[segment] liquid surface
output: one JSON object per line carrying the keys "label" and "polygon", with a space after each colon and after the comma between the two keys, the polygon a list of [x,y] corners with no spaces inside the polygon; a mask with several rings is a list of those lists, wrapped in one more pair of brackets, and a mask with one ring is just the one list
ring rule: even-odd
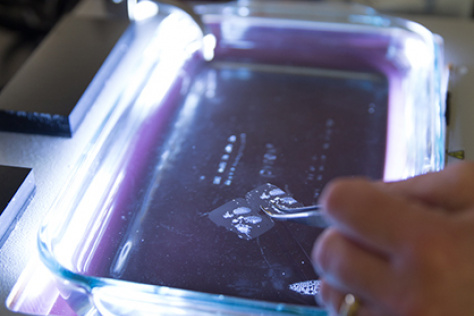
{"label": "liquid surface", "polygon": [[262,190],[260,186],[271,182],[288,193],[286,202],[298,201],[305,205],[316,203],[325,184],[336,176],[362,175],[382,179],[385,157],[388,88],[386,80],[378,75],[346,72],[331,72],[294,67],[241,64],[214,61],[203,65],[197,72],[186,93],[172,96],[176,111],[164,121],[162,109],[150,117],[137,138],[129,165],[125,167],[123,185],[118,191],[114,211],[100,248],[87,273],[145,283],[267,301],[314,305],[313,293],[318,279],[310,261],[311,247],[322,230],[293,223],[274,222],[261,212],[256,212],[252,201],[280,194],[275,190]]}

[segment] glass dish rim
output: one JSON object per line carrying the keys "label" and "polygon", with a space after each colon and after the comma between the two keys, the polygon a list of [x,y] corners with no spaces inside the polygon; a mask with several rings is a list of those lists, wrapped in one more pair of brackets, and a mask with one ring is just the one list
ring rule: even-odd
{"label": "glass dish rim", "polygon": [[[91,293],[97,288],[120,287],[123,283],[133,288],[134,291],[159,295],[166,295],[166,293],[171,293],[171,298],[176,296],[206,303],[214,303],[220,306],[233,306],[234,303],[246,307],[259,309],[274,311],[293,313],[304,313],[310,311],[314,313],[322,309],[312,306],[308,307],[296,305],[259,301],[241,298],[227,297],[221,295],[205,293],[181,289],[171,289],[165,286],[151,285],[99,277],[85,276],[70,270],[57,261],[54,255],[54,251],[50,243],[54,241],[45,239],[44,230],[48,229],[46,222],[42,224],[38,233],[37,244],[42,262],[59,278],[75,284],[80,287]],[[375,32],[390,29],[402,29],[419,35],[432,44],[433,54],[439,54],[439,50],[431,32],[423,26],[415,22],[396,17],[381,15],[371,8],[364,7],[365,13],[360,12],[352,16],[353,21],[348,21],[348,26],[352,23],[373,29]],[[217,11],[211,11],[216,8],[220,10],[224,8],[228,8],[230,4],[211,4],[208,8],[213,9],[205,14],[215,15]],[[441,169],[445,163],[441,158],[435,164],[434,169]],[[330,24],[339,25],[341,22],[324,22]],[[73,181],[74,175],[71,175],[67,183]],[[65,212],[75,212],[71,208]],[[59,194],[58,199],[62,199],[62,194]],[[268,19],[272,19],[279,18],[272,16]],[[244,7],[241,2],[238,7]],[[201,8],[206,8],[206,5],[198,7]],[[49,213],[55,213],[51,209]],[[317,14],[313,16],[317,19]],[[261,19],[264,17],[254,17]],[[360,6],[357,10],[361,10]]]}

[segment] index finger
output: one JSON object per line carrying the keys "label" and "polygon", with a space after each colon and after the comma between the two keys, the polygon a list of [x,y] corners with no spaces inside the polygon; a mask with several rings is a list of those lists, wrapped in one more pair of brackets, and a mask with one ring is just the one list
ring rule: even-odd
{"label": "index finger", "polygon": [[398,251],[407,244],[419,228],[431,218],[427,214],[434,216],[439,213],[427,212],[424,206],[416,201],[396,194],[390,194],[383,190],[376,184],[364,179],[344,179],[332,181],[324,190],[321,199],[322,206],[329,220],[340,232],[362,245],[383,255],[389,255]]}
{"label": "index finger", "polygon": [[389,192],[400,194],[409,198],[417,199],[429,205],[434,206],[450,211],[455,211],[464,209],[470,206],[474,205],[474,162],[461,162],[449,166],[445,169],[439,172],[425,174],[401,181],[389,183],[379,183],[380,187]]}

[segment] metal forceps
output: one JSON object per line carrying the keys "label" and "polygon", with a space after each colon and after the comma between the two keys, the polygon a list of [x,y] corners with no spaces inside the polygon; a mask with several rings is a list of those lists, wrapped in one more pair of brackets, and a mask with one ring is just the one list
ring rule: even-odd
{"label": "metal forceps", "polygon": [[329,226],[329,224],[321,211],[321,205],[315,205],[303,207],[291,208],[286,208],[279,206],[277,202],[271,202],[271,206],[267,207],[263,206],[260,207],[264,213],[265,213],[273,219],[283,221],[290,221],[314,227],[325,228]]}

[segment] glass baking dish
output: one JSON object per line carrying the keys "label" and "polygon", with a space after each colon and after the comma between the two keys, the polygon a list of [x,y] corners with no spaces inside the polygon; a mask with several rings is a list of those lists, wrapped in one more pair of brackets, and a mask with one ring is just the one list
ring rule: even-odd
{"label": "glass baking dish", "polygon": [[63,192],[54,205],[39,234],[39,249],[42,260],[57,278],[61,294],[78,315],[213,314],[237,315],[258,314],[326,314],[314,301],[319,279],[310,262],[311,245],[322,230],[293,223],[274,222],[260,213],[257,217],[238,217],[239,206],[247,202],[255,213],[266,188],[281,188],[287,196],[305,205],[316,203],[324,185],[334,177],[359,175],[391,181],[442,169],[444,162],[444,100],[442,40],[415,22],[383,16],[366,7],[291,1],[285,2],[258,1],[196,6],[196,10],[217,39],[213,61],[203,60],[200,29],[184,14],[173,10],[155,17],[155,30],[144,56],[155,59],[145,67],[143,84],[132,84],[117,96],[117,109],[102,126],[75,167]]}

